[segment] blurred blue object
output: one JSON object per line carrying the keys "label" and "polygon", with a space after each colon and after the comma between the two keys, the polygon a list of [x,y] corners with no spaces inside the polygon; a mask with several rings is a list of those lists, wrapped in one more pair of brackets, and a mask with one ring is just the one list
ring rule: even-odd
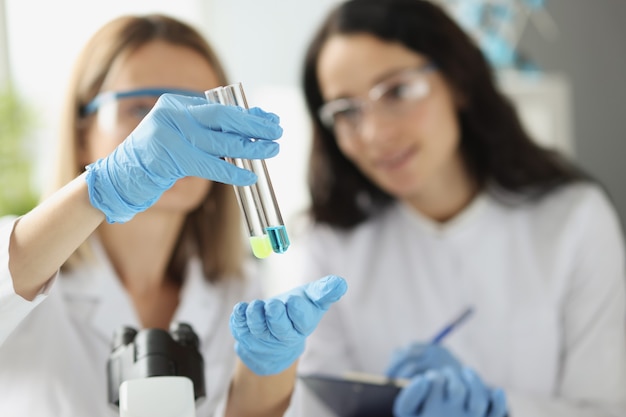
{"label": "blurred blue object", "polygon": [[459,371],[448,368],[440,370],[432,370],[413,378],[407,386],[402,389],[396,398],[393,411],[395,417],[504,417],[508,416],[505,392],[498,388],[493,389],[485,385],[475,372],[468,368],[464,368]]}
{"label": "blurred blue object", "polygon": [[[539,67],[526,56],[523,60],[517,45],[527,25],[529,20],[533,20],[535,16],[541,16],[544,22],[540,25],[535,22],[541,32],[547,37],[556,32],[554,26],[545,9],[545,0],[439,0],[445,8],[449,10],[454,18],[474,37],[488,60],[495,69],[515,69],[521,71],[538,71]],[[551,24],[546,26],[546,21]]]}
{"label": "blurred blue object", "polygon": [[399,349],[392,354],[391,361],[385,372],[386,376],[391,379],[410,379],[427,371],[448,368],[460,371],[463,367],[460,361],[449,351],[444,347],[439,344],[429,343],[418,343],[413,343],[406,347]]}
{"label": "blurred blue object", "polygon": [[510,68],[515,67],[516,63],[517,54],[514,46],[510,44],[508,40],[496,33],[485,36],[480,42],[480,46],[483,51],[491,63],[497,68]]}

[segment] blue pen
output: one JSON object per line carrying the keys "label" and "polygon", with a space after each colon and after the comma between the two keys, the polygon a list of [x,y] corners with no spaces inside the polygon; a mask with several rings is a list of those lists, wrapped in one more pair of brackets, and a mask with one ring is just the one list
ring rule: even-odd
{"label": "blue pen", "polygon": [[462,314],[449,324],[442,329],[431,341],[432,344],[437,344],[441,342],[447,335],[459,325],[467,319],[473,312],[473,307],[468,307]]}

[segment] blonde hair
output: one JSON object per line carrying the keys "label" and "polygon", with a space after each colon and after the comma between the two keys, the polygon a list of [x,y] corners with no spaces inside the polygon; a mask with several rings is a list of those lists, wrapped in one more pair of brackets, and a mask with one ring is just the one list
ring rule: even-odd
{"label": "blonde hair", "polygon": [[[78,149],[83,145],[86,121],[81,115],[81,109],[98,94],[109,71],[119,57],[133,52],[151,41],[160,40],[192,49],[204,57],[214,70],[219,82],[223,85],[228,84],[224,70],[212,48],[199,32],[187,24],[168,16],[157,14],[140,16],[122,16],[111,21],[97,31],[86,44],[77,58],[69,82],[61,117],[56,159],[44,196],[48,195],[60,188],[84,171],[84,167],[80,166]],[[227,276],[241,276],[245,252],[243,244],[240,213],[232,186],[215,182],[202,204],[194,211],[188,214],[168,267],[168,274],[172,279],[179,280],[190,257],[196,252],[201,259],[206,278],[213,282]],[[72,255],[63,268],[68,269],[90,257],[89,245],[84,244]]]}

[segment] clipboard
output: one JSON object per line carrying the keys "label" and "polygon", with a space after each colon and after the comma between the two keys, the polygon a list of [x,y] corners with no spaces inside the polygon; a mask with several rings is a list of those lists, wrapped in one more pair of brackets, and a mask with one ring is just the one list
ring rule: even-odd
{"label": "clipboard", "polygon": [[318,374],[298,375],[307,388],[323,403],[339,417],[393,417],[393,403],[399,392],[409,381],[404,379],[394,380],[382,376],[358,373],[350,373],[342,376]]}

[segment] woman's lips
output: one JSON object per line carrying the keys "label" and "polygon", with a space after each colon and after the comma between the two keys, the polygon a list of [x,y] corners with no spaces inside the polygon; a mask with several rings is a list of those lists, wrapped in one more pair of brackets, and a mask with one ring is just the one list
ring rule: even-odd
{"label": "woman's lips", "polygon": [[387,170],[394,170],[399,168],[402,166],[412,158],[416,152],[416,148],[407,148],[400,151],[395,152],[387,154],[382,157],[377,159],[375,163],[375,166],[380,169]]}

